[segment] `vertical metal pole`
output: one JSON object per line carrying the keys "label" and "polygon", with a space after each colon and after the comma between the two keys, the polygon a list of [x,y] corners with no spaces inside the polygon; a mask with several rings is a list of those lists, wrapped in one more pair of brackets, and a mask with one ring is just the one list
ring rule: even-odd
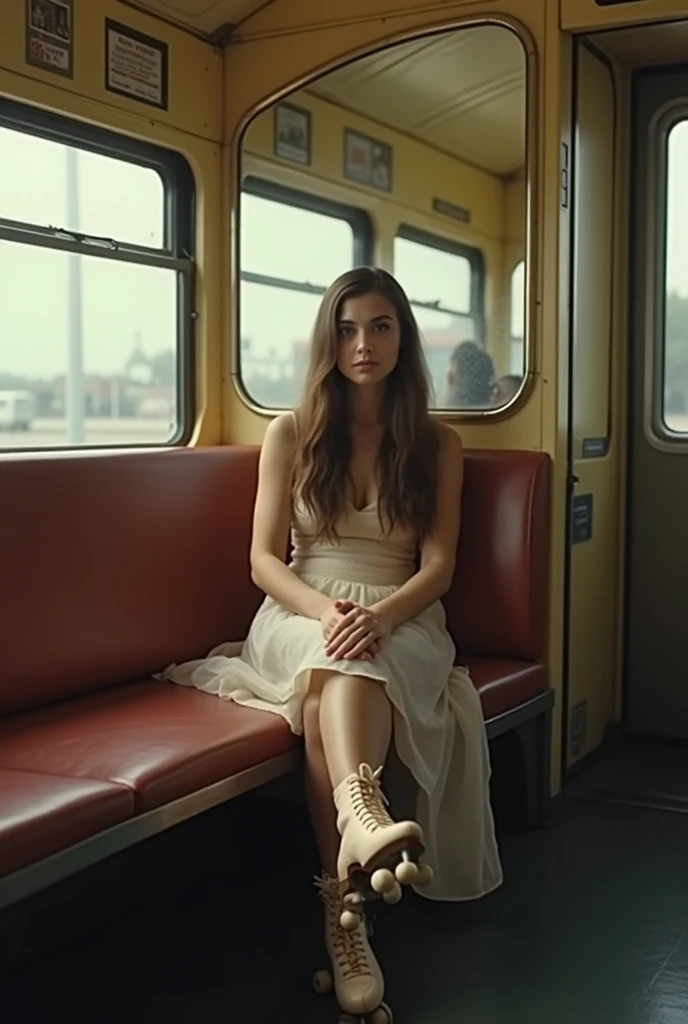
{"label": "vertical metal pole", "polygon": [[111,377],[111,407],[110,414],[112,419],[118,419],[119,417],[120,399],[119,378],[116,374]]}
{"label": "vertical metal pole", "polygon": [[[83,326],[81,256],[74,254],[68,254],[68,356],[66,386],[67,441],[70,445],[83,444],[84,432],[84,401],[83,346],[82,332]],[[67,190],[67,229],[79,230],[80,225],[79,210],[77,150],[70,146],[66,146]]]}

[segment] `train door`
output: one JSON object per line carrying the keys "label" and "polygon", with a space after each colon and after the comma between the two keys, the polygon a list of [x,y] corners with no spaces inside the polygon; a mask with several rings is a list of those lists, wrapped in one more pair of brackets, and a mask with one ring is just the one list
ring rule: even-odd
{"label": "train door", "polygon": [[634,81],[634,126],[631,162],[633,187],[632,210],[630,342],[629,464],[625,689],[625,721],[630,734],[688,738],[688,392],[688,134],[688,68],[681,71],[638,71]]}
{"label": "train door", "polygon": [[571,512],[569,536],[568,633],[566,701],[563,774],[603,742],[606,727],[613,715],[618,614],[617,543],[620,508],[619,486],[620,438],[612,428],[612,358],[614,282],[614,209],[616,101],[613,73],[605,60],[584,42],[577,42],[574,54],[574,104],[572,217],[572,288],[571,309],[569,478],[571,487]]}

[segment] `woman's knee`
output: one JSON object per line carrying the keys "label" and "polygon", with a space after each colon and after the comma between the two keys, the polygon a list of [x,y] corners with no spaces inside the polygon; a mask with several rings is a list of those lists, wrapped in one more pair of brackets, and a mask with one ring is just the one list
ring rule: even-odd
{"label": "woman's knee", "polygon": [[363,703],[367,705],[371,703],[380,704],[388,702],[386,687],[384,681],[371,676],[333,673],[325,682],[321,691],[325,698],[327,706],[331,696],[336,704],[343,700],[355,704]]}

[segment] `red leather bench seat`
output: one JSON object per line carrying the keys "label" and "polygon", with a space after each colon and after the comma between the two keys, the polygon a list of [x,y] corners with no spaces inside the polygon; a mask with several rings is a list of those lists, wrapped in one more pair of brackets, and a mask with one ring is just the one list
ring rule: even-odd
{"label": "red leather bench seat", "polygon": [[0,845],[9,829],[13,852],[0,862],[0,876],[97,833],[113,823],[160,806],[300,746],[282,719],[150,678],[167,664],[202,656],[219,641],[243,637],[262,597],[249,578],[249,541],[257,472],[256,449],[225,448],[212,450],[147,453],[54,455],[4,458],[0,464],[0,534],[3,538],[3,584],[0,614],[0,769],[16,782],[15,797],[0,804]]}
{"label": "red leather bench seat", "polygon": [[112,783],[62,777],[37,773],[35,769],[23,771],[0,768],[0,876],[8,874],[130,818],[134,810],[133,794],[129,789]]}
{"label": "red leather bench seat", "polygon": [[538,696],[547,688],[547,674],[543,665],[502,659],[470,657],[457,659],[468,667],[473,682],[480,696],[485,719],[490,720],[504,714]]}
{"label": "red leather bench seat", "polygon": [[[0,877],[121,822],[298,748],[299,742],[279,716],[249,709],[150,677],[167,664],[203,656],[216,643],[243,638],[262,597],[250,580],[249,551],[258,449],[231,447],[222,449],[7,457],[0,461],[0,535],[3,539],[3,581],[0,616]],[[540,453],[472,452],[467,454],[460,548],[455,581],[445,603],[459,663],[469,665],[488,718],[513,709],[547,688],[543,657],[547,574],[548,458]]]}
{"label": "red leather bench seat", "polygon": [[151,680],[144,680],[19,715],[0,721],[0,766],[6,768],[125,787],[132,798],[134,812],[150,810],[236,774],[298,746],[298,741],[282,718],[215,699],[201,692]]}
{"label": "red leather bench seat", "polygon": [[470,669],[471,677],[481,697],[485,717],[488,721],[536,698],[547,689],[547,672],[541,662],[545,650],[549,547],[549,458],[541,452],[505,452],[475,451],[466,455],[461,531],[457,566],[452,588],[444,599],[448,623],[457,647],[457,661]]}

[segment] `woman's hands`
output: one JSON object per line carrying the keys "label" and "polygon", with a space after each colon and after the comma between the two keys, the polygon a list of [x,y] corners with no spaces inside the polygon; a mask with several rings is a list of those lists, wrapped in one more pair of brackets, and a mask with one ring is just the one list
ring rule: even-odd
{"label": "woman's hands", "polygon": [[372,660],[378,652],[382,644],[391,634],[391,626],[386,616],[350,601],[336,601],[325,610],[321,619],[327,655],[335,660],[342,659],[351,660],[355,659]]}

